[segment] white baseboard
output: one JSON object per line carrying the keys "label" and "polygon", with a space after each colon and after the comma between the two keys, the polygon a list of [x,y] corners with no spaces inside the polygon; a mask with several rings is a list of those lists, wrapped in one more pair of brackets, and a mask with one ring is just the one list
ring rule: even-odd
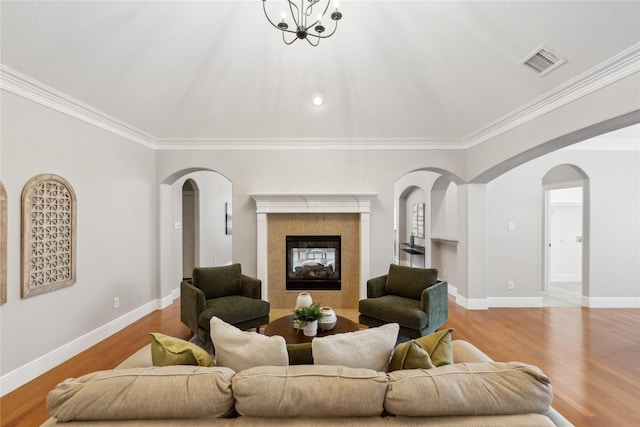
{"label": "white baseboard", "polygon": [[0,377],[0,396],[3,396],[59,365],[74,356],[87,349],[154,311],[166,308],[179,296],[179,289],[175,289],[166,297],[149,302],[78,338]]}
{"label": "white baseboard", "polygon": [[592,308],[640,308],[640,297],[590,297],[582,296],[582,306]]}
{"label": "white baseboard", "polygon": [[516,308],[536,308],[543,307],[543,301],[542,297],[488,297],[488,303],[489,307],[502,308],[507,308],[511,307]]}

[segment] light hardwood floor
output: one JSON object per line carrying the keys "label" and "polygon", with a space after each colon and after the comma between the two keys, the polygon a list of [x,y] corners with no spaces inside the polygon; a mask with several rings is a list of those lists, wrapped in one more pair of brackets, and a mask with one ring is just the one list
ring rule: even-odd
{"label": "light hardwood floor", "polygon": [[[640,426],[640,309],[593,309],[569,307],[521,308],[494,308],[487,310],[465,310],[450,299],[449,322],[444,326],[454,328],[453,339],[467,339],[495,360],[502,361],[515,360],[537,365],[550,377],[554,390],[553,406],[577,426]],[[190,337],[189,331],[179,320],[179,299],[169,307],[150,314],[139,321],[2,398],[0,404],[1,426],[37,426],[49,417],[44,403],[47,393],[59,382],[69,377],[76,377],[95,370],[112,368],[149,341],[148,332],[157,331],[186,339]],[[357,309],[335,310],[341,315],[357,322]],[[274,318],[291,313],[287,310],[273,310],[270,317]]]}

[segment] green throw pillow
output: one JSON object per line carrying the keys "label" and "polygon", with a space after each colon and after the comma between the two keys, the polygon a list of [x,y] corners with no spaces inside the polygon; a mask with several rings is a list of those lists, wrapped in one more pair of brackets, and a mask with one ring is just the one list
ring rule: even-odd
{"label": "green throw pillow", "polygon": [[215,362],[211,356],[207,351],[193,343],[166,335],[161,333],[150,333],[151,337],[151,353],[153,366],[189,365],[204,366],[208,367],[215,366]]}
{"label": "green throw pillow", "polygon": [[428,369],[449,364],[453,364],[453,358],[451,342],[451,333],[454,329],[444,329],[417,339],[412,340],[398,345],[394,350],[388,370],[391,371],[403,369]]}

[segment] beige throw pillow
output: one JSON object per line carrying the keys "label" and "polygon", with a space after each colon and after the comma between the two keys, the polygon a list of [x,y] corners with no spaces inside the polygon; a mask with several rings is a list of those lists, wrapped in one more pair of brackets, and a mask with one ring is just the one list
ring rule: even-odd
{"label": "beige throw pillow", "polygon": [[364,368],[382,372],[386,371],[399,333],[399,326],[396,322],[376,327],[358,331],[315,338],[312,342],[312,352],[315,365],[337,365],[355,368]]}
{"label": "beige throw pillow", "polygon": [[286,343],[283,337],[279,336],[268,337],[254,332],[243,331],[214,316],[210,322],[210,333],[215,351],[215,361],[218,366],[228,367],[237,372],[256,366],[288,366],[288,356]]}

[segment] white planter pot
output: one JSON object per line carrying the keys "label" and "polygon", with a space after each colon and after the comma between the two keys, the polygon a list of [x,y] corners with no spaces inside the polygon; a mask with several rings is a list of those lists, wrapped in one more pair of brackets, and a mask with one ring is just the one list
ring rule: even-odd
{"label": "white planter pot", "polygon": [[298,296],[296,300],[296,304],[295,308],[310,306],[312,305],[312,298],[310,294],[305,292],[303,292],[298,294]]}
{"label": "white planter pot", "polygon": [[327,306],[321,308],[321,312],[323,313],[323,317],[318,321],[318,326],[320,330],[325,331],[333,329],[336,325],[337,319],[336,315],[334,311],[331,307],[325,307]]}
{"label": "white planter pot", "polygon": [[303,328],[303,332],[305,336],[317,336],[318,322],[316,319],[316,321],[312,321],[307,323]]}

